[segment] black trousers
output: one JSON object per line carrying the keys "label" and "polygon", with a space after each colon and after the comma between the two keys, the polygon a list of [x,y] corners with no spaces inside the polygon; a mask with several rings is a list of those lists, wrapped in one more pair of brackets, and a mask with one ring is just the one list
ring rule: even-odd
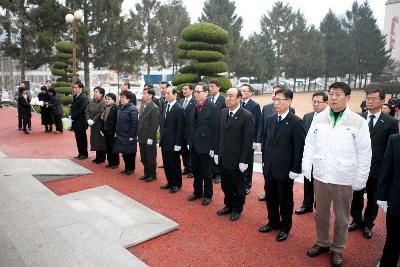
{"label": "black trousers", "polygon": [[312,174],[311,177],[311,181],[307,180],[309,179],[304,178],[304,197],[302,207],[306,208],[307,209],[313,209],[314,199],[314,189],[313,185],[314,179]]}
{"label": "black trousers", "polygon": [[184,139],[183,140],[182,148],[180,152],[181,152],[182,159],[184,167],[184,170],[186,170],[190,172],[192,172],[191,155],[190,151],[187,148],[187,141],[188,140]]}
{"label": "black trousers", "polygon": [[388,212],[386,216],[386,222],[387,234],[385,243],[382,257],[380,261],[380,267],[396,267],[399,260],[400,250],[400,217]]}
{"label": "black trousers", "polygon": [[122,154],[123,159],[125,164],[125,170],[134,171],[135,171],[135,159],[136,153],[131,153],[133,154]]}
{"label": "black trousers", "polygon": [[229,208],[233,212],[241,213],[242,212],[246,197],[245,188],[245,181],[244,174],[238,169],[227,169],[220,163],[219,168],[221,175],[221,187],[224,193],[224,202],[225,206]]}
{"label": "black trousers", "polygon": [[250,189],[252,185],[253,168],[254,162],[254,150],[252,150],[251,153],[249,160],[248,167],[244,173],[245,179],[245,185],[247,189]]}
{"label": "black trousers", "polygon": [[[357,223],[362,223],[366,226],[372,228],[378,213],[377,196],[377,178],[372,177],[368,177],[368,180],[365,189],[358,191],[354,191],[353,196],[351,207],[351,216],[353,217],[353,221]],[[367,204],[366,208],[364,212],[364,219],[362,213],[364,206],[364,194],[365,190],[367,194]]]}
{"label": "black trousers", "polygon": [[266,180],[264,189],[265,189],[269,223],[275,226],[279,226],[281,230],[287,233],[291,230],[292,224],[292,215],[294,206],[293,197],[293,185],[294,181],[288,177],[283,179],[274,179],[270,173],[265,177],[265,181]]}
{"label": "black trousers", "polygon": [[74,129],[74,132],[77,146],[79,155],[84,156],[88,156],[88,144],[87,140],[86,129],[82,130],[78,130]]}
{"label": "black trousers", "polygon": [[167,151],[163,149],[162,148],[162,153],[164,169],[167,180],[170,187],[177,186],[175,187],[181,188],[182,184],[182,173],[181,169],[180,152],[171,151]]}
{"label": "black trousers", "polygon": [[[199,197],[203,196],[211,199],[213,195],[213,187],[211,170],[212,162],[213,162],[209,154],[210,153],[197,153],[194,146],[193,147],[191,152],[192,164],[192,168],[194,177],[194,181],[193,185],[194,189],[194,194]],[[203,191],[203,182],[204,184],[204,194]]]}
{"label": "black trousers", "polygon": [[96,151],[96,158],[94,158],[98,161],[105,161],[106,159],[106,151]]}
{"label": "black trousers", "polygon": [[114,153],[113,150],[115,140],[114,136],[109,136],[111,135],[107,134],[107,131],[104,131],[104,137],[106,148],[106,153],[107,157],[108,165],[113,166],[118,166],[120,162],[119,155],[119,153]]}
{"label": "black trousers", "polygon": [[148,176],[155,176],[156,174],[156,168],[157,160],[156,162],[157,152],[157,148],[155,142],[151,145],[150,145],[139,143],[141,161],[144,167],[144,174]]}
{"label": "black trousers", "polygon": [[[62,116],[60,115],[54,115],[54,121],[56,129],[56,131],[60,132],[64,132],[63,131]],[[51,128],[51,125],[50,126]]]}
{"label": "black trousers", "polygon": [[[21,128],[23,127],[23,122],[21,121],[23,121],[21,116],[19,114],[18,116],[18,128],[22,129]],[[27,120],[26,120],[28,128],[31,128],[31,119]]]}

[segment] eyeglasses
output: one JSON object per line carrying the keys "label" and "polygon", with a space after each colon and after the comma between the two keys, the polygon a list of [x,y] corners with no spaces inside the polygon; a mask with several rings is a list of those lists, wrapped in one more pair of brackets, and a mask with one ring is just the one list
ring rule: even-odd
{"label": "eyeglasses", "polygon": [[274,101],[272,102],[278,102],[278,103],[283,101],[284,100],[290,100],[286,98],[275,98],[275,96],[272,100]]}
{"label": "eyeglasses", "polygon": [[194,92],[197,94],[199,94],[203,92],[204,92],[206,91],[201,91],[195,90]]}
{"label": "eyeglasses", "polygon": [[314,100],[310,102],[315,105],[326,103],[322,101],[318,101]]}

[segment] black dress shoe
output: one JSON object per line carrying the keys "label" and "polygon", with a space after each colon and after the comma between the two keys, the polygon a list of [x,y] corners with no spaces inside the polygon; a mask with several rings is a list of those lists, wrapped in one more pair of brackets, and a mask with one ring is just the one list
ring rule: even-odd
{"label": "black dress shoe", "polygon": [[146,174],[140,177],[139,176],[139,180],[146,180],[148,177]]}
{"label": "black dress shoe", "polygon": [[221,216],[231,213],[231,210],[227,207],[225,207],[217,211],[217,215]]}
{"label": "black dress shoe", "polygon": [[194,177],[193,173],[189,173],[187,176],[187,178],[193,178]]}
{"label": "black dress shoe", "polygon": [[364,227],[363,232],[363,236],[368,239],[371,239],[372,237],[372,231],[371,227],[366,227],[368,226]]}
{"label": "black dress shoe", "polygon": [[279,241],[283,241],[287,239],[288,237],[288,233],[287,233],[284,231],[280,230],[277,235],[276,240]]}
{"label": "black dress shoe", "polygon": [[99,160],[96,158],[97,159],[93,159],[92,162],[95,163]]}
{"label": "black dress shoe", "polygon": [[81,155],[78,159],[81,160],[86,159],[89,157],[85,155]]}
{"label": "black dress shoe", "polygon": [[310,210],[310,208],[306,208],[302,206],[301,207],[295,210],[295,214],[301,215],[307,213],[313,212],[313,211],[312,207]]}
{"label": "black dress shoe", "polygon": [[155,180],[156,180],[156,176],[148,176],[145,180],[145,182],[151,182]]}
{"label": "black dress shoe", "polygon": [[201,197],[193,193],[194,194],[189,195],[187,198],[188,201],[193,201],[197,199],[201,198]]}
{"label": "black dress shoe", "polygon": [[362,224],[360,223],[358,223],[354,221],[351,221],[353,222],[349,224],[348,229],[349,232],[356,231],[354,230],[358,229],[362,228]]}
{"label": "black dress shoe", "polygon": [[330,247],[323,247],[317,244],[315,244],[315,245],[307,250],[307,255],[310,257],[314,257],[319,255],[323,253],[326,253],[330,251]]}
{"label": "black dress shoe", "polygon": [[264,194],[262,197],[261,195],[258,199],[258,201],[266,201],[266,197]]}
{"label": "black dress shoe", "polygon": [[170,188],[170,193],[176,193],[181,189],[179,187],[173,186]]}
{"label": "black dress shoe", "polygon": [[278,227],[273,225],[269,223],[268,224],[264,226],[259,228],[259,232],[263,233],[267,233],[273,230],[275,230],[279,229]]}
{"label": "black dress shoe", "polygon": [[82,156],[80,155],[78,155],[74,157],[74,159],[78,159]]}
{"label": "black dress shoe", "polygon": [[135,172],[131,170],[127,170],[125,173],[127,176],[128,174],[128,176],[133,174]]}
{"label": "black dress shoe", "polygon": [[118,165],[114,165],[109,167],[112,169],[114,169],[118,168]]}
{"label": "black dress shoe", "polygon": [[105,162],[105,160],[99,160],[94,163],[98,164],[101,164]]}
{"label": "black dress shoe", "polygon": [[214,183],[217,184],[221,183],[221,177],[220,176],[216,176],[214,179]]}
{"label": "black dress shoe", "polygon": [[334,267],[341,267],[343,263],[343,260],[342,253],[338,252],[332,252],[331,259],[331,265]]}
{"label": "black dress shoe", "polygon": [[161,189],[165,190],[170,189],[170,185],[167,183],[165,184],[160,186]]}
{"label": "black dress shoe", "polygon": [[230,215],[230,216],[229,220],[231,221],[235,221],[239,219],[241,215],[240,213],[236,212],[232,212]]}
{"label": "black dress shoe", "polygon": [[203,198],[202,203],[203,206],[206,206],[210,204],[211,200],[210,198]]}
{"label": "black dress shoe", "polygon": [[246,191],[246,195],[248,195],[250,193],[250,189],[248,188],[246,188],[245,193]]}

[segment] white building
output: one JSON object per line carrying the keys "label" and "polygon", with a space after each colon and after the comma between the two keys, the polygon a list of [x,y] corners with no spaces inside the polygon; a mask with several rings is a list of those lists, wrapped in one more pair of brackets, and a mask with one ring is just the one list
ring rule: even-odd
{"label": "white building", "polygon": [[400,0],[388,0],[386,3],[384,23],[384,33],[387,39],[387,49],[392,49],[392,54],[391,52],[392,57],[395,61],[395,63],[398,67],[396,68],[400,69]]}

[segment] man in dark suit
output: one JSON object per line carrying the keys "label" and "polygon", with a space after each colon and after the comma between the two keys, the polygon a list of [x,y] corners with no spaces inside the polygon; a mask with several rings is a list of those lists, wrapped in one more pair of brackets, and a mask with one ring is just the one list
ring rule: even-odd
{"label": "man in dark suit", "polygon": [[175,88],[169,87],[165,91],[165,95],[167,103],[166,105],[166,109],[162,114],[160,130],[160,146],[162,151],[163,163],[166,177],[168,182],[160,187],[163,189],[170,189],[171,194],[179,191],[182,185],[182,177],[180,157],[180,151],[182,147],[185,125],[185,116],[183,107],[176,102],[177,92]]}
{"label": "man in dark suit", "polygon": [[252,113],[255,119],[255,129],[253,141],[253,148],[250,154],[249,162],[249,166],[247,170],[246,170],[244,174],[245,176],[246,194],[249,194],[252,184],[253,169],[254,159],[254,151],[256,146],[257,136],[259,124],[261,113],[260,105],[253,100],[251,98],[254,92],[254,90],[252,86],[248,84],[243,84],[241,87],[241,91],[242,97],[241,106],[246,109]]}
{"label": "man in dark suit", "polygon": [[387,235],[382,257],[380,261],[380,267],[397,266],[399,260],[400,250],[400,227],[399,229],[400,221],[400,175],[400,135],[396,134],[389,137],[389,138],[380,173],[378,183],[377,197],[379,206],[385,210],[387,210],[386,221]]}
{"label": "man in dark suit", "polygon": [[196,102],[195,104],[195,99],[193,96],[193,92],[194,86],[191,84],[184,84],[182,88],[182,92],[185,98],[180,99],[178,102],[185,110],[186,125],[184,133],[183,143],[181,151],[182,161],[183,161],[184,169],[181,175],[188,175],[188,178],[193,178],[191,162],[190,153],[187,147],[188,145],[188,134],[191,124],[191,115],[195,108]]}
{"label": "man in dark suit", "polygon": [[277,89],[273,100],[274,106],[277,113],[264,119],[264,128],[262,134],[262,147],[263,171],[265,182],[265,188],[268,216],[268,224],[258,230],[263,233],[267,233],[274,229],[279,230],[276,240],[281,241],[286,240],[290,231],[292,226],[293,200],[293,187],[294,179],[300,176],[302,169],[301,164],[305,138],[305,131],[302,120],[288,111],[293,98],[293,92],[288,89]]}
{"label": "man in dark suit", "polygon": [[212,158],[214,154],[216,142],[216,136],[218,117],[215,105],[211,103],[207,96],[209,88],[206,83],[199,83],[195,88],[196,105],[194,111],[189,114],[190,125],[188,139],[188,145],[191,153],[193,173],[194,175],[194,190],[192,194],[188,196],[188,201],[193,201],[203,196],[202,205],[208,205],[211,201],[213,194],[213,190],[211,168],[213,162]]}
{"label": "man in dark suit", "polygon": [[[370,171],[365,189],[354,191],[351,209],[351,213],[353,220],[349,227],[349,231],[353,231],[359,228],[363,228],[363,236],[369,240],[372,236],[372,228],[378,213],[377,196],[377,181],[379,177],[379,173],[388,140],[390,135],[397,134],[399,131],[397,120],[381,112],[381,108],[385,101],[385,92],[381,89],[375,88],[367,91],[366,96],[366,106],[367,112],[362,114],[362,115],[367,121],[369,128],[371,140],[372,156]],[[364,191],[366,191],[368,199],[366,208],[362,217],[362,214],[364,203]]]}
{"label": "man in dark suit", "polygon": [[[220,81],[218,80],[211,80],[208,82],[209,88],[209,94],[210,94],[209,98],[210,100],[216,107],[218,115],[219,115],[221,110],[225,108],[226,108],[225,98],[224,96],[220,94]],[[214,181],[216,184],[221,182],[221,178],[219,169],[219,165],[213,164],[212,170],[212,174]]]}
{"label": "man in dark suit", "polygon": [[250,155],[252,148],[255,122],[254,117],[250,112],[240,106],[241,96],[240,90],[236,88],[231,88],[226,93],[226,103],[227,107],[221,111],[217,134],[218,145],[216,147],[214,159],[216,164],[220,163],[221,181],[221,186],[225,196],[224,201],[225,207],[217,211],[217,214],[221,216],[230,213],[230,220],[234,221],[238,220],[242,212],[246,197],[244,173],[248,167]]}
{"label": "man in dark suit", "polygon": [[88,156],[88,151],[87,147],[88,147],[86,131],[88,127],[85,111],[87,106],[89,103],[87,96],[81,91],[84,89],[84,85],[80,81],[76,81],[73,86],[73,101],[71,105],[71,117],[72,123],[71,128],[74,132],[78,150],[78,156],[75,157],[75,159],[86,159]]}
{"label": "man in dark suit", "polygon": [[159,124],[159,108],[152,100],[155,94],[154,90],[146,87],[143,91],[143,100],[140,109],[139,117],[138,136],[139,147],[140,149],[141,161],[144,167],[144,175],[139,178],[141,180],[145,180],[146,182],[150,182],[156,179],[156,168],[157,146],[156,148],[157,140],[157,131]]}
{"label": "man in dark suit", "polygon": [[[164,113],[165,109],[166,111],[167,101],[165,96],[165,92],[167,88],[171,86],[168,82],[164,81],[161,81],[159,85],[160,91],[160,97],[158,107],[159,105],[160,117],[159,115],[160,121],[160,129],[161,127],[161,119],[165,116]],[[165,166],[161,165],[160,164],[159,168],[163,168]]]}
{"label": "man in dark suit", "polygon": [[[313,120],[314,116],[324,110],[328,105],[328,97],[327,93],[323,91],[319,91],[314,93],[312,97],[312,104],[314,111],[304,115],[303,120],[305,130],[306,134],[307,134]],[[314,201],[313,178],[311,174],[311,181],[305,178],[304,181],[304,199],[301,207],[295,210],[295,213],[299,215],[314,211],[313,210]]]}
{"label": "man in dark suit", "polygon": [[[271,104],[264,105],[262,110],[262,114],[260,119],[259,124],[257,135],[257,143],[258,143],[257,147],[260,151],[261,147],[261,142],[262,134],[264,127],[264,123],[265,119],[272,115],[276,114],[275,107],[274,109],[273,103],[269,103]],[[273,99],[275,95],[275,91],[279,89],[285,89],[287,88],[283,85],[277,85],[273,87],[271,94],[272,99]],[[266,199],[265,195],[258,197],[259,202],[260,201],[265,201]],[[295,114],[295,109],[291,107],[289,107],[289,112],[293,114]]]}
{"label": "man in dark suit", "polygon": [[[126,91],[130,91],[130,85],[129,81],[123,81],[123,82],[120,88],[121,90],[121,92]],[[137,105],[137,101],[136,96],[133,92],[131,92],[132,94],[132,99],[131,97],[130,101],[135,107]]]}

